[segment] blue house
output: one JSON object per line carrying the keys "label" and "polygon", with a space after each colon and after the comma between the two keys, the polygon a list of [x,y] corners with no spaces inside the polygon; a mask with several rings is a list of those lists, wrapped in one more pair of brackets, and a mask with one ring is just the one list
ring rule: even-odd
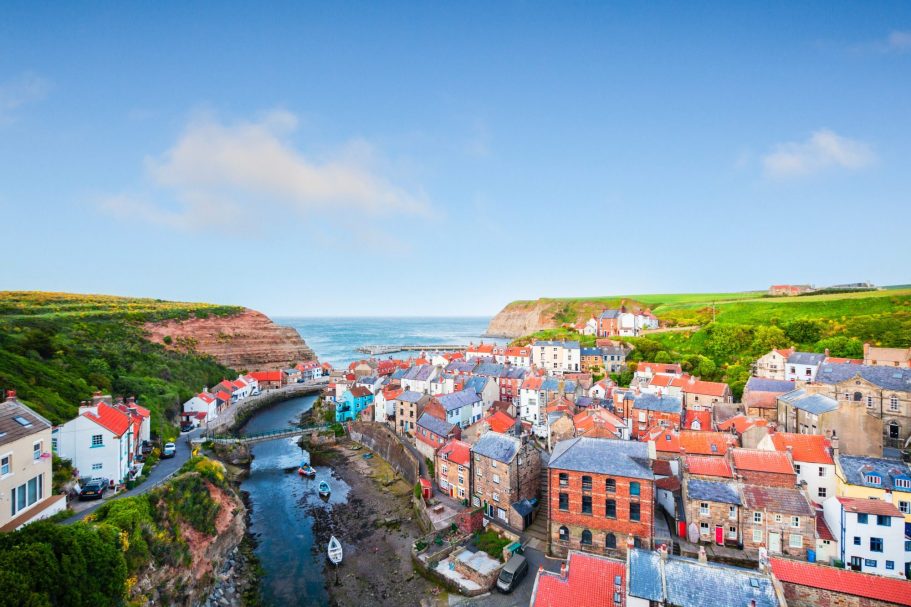
{"label": "blue house", "polygon": [[336,422],[342,422],[356,420],[362,411],[373,404],[374,400],[374,396],[367,387],[359,386],[355,386],[345,391],[343,395],[341,401],[336,404]]}

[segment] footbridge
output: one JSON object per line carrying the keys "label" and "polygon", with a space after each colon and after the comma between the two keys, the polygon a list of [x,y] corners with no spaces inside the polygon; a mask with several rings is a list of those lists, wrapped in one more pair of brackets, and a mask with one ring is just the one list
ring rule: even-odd
{"label": "footbridge", "polygon": [[241,436],[227,435],[203,434],[200,440],[204,442],[211,442],[219,444],[252,444],[272,440],[307,435],[326,430],[329,428],[329,424],[322,424],[299,427],[290,427],[277,429],[251,434],[246,434]]}

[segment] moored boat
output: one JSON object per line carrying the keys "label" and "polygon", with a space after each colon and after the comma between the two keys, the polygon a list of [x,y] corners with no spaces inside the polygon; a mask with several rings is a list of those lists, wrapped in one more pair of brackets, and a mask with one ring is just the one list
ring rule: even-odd
{"label": "moored boat", "polygon": [[320,481],[319,486],[319,495],[323,497],[329,497],[331,493],[331,489],[329,484],[325,481]]}
{"label": "moored boat", "polygon": [[330,539],[328,546],[327,553],[328,558],[334,565],[338,565],[342,561],[343,555],[343,550],[340,541],[333,535]]}
{"label": "moored boat", "polygon": [[316,471],[313,467],[306,463],[302,463],[298,470],[298,474],[304,477],[312,478],[316,476]]}

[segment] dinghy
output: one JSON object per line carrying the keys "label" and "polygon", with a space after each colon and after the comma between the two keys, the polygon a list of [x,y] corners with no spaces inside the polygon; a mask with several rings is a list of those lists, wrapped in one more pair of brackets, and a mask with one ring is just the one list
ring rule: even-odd
{"label": "dinghy", "polygon": [[342,561],[343,555],[343,551],[342,546],[338,539],[333,535],[330,539],[328,546],[327,553],[329,559],[334,565],[338,565]]}
{"label": "dinghy", "polygon": [[331,489],[329,485],[326,481],[321,481],[319,484],[319,495],[322,497],[330,497]]}
{"label": "dinghy", "polygon": [[304,477],[312,478],[316,476],[316,471],[313,467],[306,463],[302,463],[298,470],[298,474]]}

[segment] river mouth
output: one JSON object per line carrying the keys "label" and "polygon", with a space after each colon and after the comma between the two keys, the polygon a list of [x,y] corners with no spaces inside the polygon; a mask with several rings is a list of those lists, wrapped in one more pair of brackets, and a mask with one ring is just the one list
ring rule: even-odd
{"label": "river mouth", "polygon": [[[332,467],[316,465],[316,477],[312,479],[303,478],[295,472],[302,461],[309,461],[309,453],[298,445],[298,437],[256,443],[252,448],[253,459],[249,475],[241,482],[241,490],[247,494],[251,509],[248,531],[256,540],[255,553],[263,570],[261,581],[261,597],[264,605],[286,605],[309,606],[325,605],[329,602],[324,575],[325,546],[314,546],[313,519],[311,511],[315,509],[329,509],[348,500],[349,486],[334,474]],[[255,413],[243,428],[243,433],[254,433],[289,426],[289,420],[296,420],[313,406],[316,396],[306,396],[288,400]],[[320,498],[317,487],[323,479],[331,485],[332,493],[328,499]]]}

